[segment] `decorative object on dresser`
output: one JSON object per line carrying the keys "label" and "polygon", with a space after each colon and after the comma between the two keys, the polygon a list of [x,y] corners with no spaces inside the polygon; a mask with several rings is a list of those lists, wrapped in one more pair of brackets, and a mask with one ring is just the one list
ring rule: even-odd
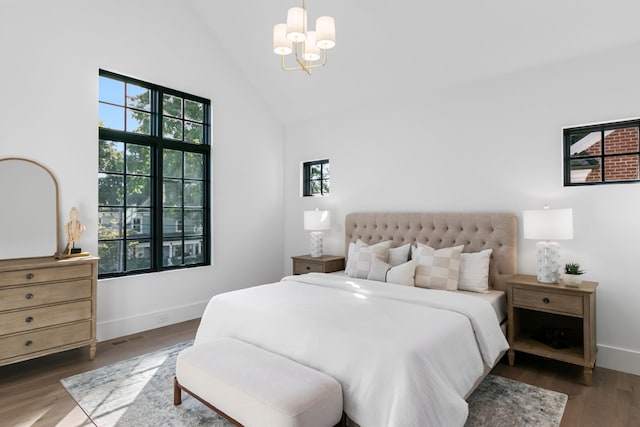
{"label": "decorative object on dresser", "polygon": [[70,220],[65,226],[65,233],[67,237],[65,251],[64,249],[63,254],[68,255],[77,255],[82,253],[81,248],[75,248],[75,242],[79,241],[80,237],[86,228],[78,219],[79,214],[76,207],[72,207],[69,214]]}
{"label": "decorative object on dresser", "polygon": [[96,350],[96,308],[97,258],[88,256],[77,258],[59,258],[58,243],[59,230],[58,209],[58,184],[53,174],[45,167],[29,159],[9,158],[0,160],[0,198],[3,202],[10,201],[11,209],[3,209],[0,213],[0,311],[0,366],[79,347],[89,346],[89,358],[94,359]]}
{"label": "decorative object on dresser", "polygon": [[513,366],[515,359],[515,350],[569,363],[583,367],[584,385],[590,385],[597,354],[596,333],[596,294],[597,282],[584,281],[577,287],[568,287],[561,281],[559,285],[550,285],[538,283],[535,276],[527,275],[514,275],[508,282],[508,314],[509,322],[508,335],[510,348],[508,354],[509,364]]}
{"label": "decorative object on dresser", "polygon": [[295,275],[313,272],[318,272],[329,273],[344,270],[345,266],[345,258],[341,256],[324,255],[320,257],[313,257],[309,255],[292,256],[293,264],[293,274]]}
{"label": "decorative object on dresser", "polygon": [[523,211],[523,234],[525,239],[541,240],[536,244],[537,260],[537,278],[540,283],[557,283],[559,278],[559,244],[551,240],[567,240],[573,238],[573,230],[572,209],[555,209],[551,210],[546,206],[541,210],[527,210]]}
{"label": "decorative object on dresser", "polygon": [[579,263],[572,262],[565,264],[564,274],[563,281],[566,286],[573,287],[579,287],[582,281],[581,277],[585,272],[581,268]]}
{"label": "decorative object on dresser", "polygon": [[321,257],[323,254],[323,235],[322,230],[328,230],[330,227],[330,213],[326,210],[321,211],[317,209],[313,211],[304,211],[304,230],[311,231],[310,236],[310,246],[311,250],[310,257]]}

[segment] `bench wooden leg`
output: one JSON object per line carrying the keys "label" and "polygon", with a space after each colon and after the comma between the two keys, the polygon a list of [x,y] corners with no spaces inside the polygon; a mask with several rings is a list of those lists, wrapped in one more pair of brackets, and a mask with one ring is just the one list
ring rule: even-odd
{"label": "bench wooden leg", "polygon": [[180,386],[176,377],[174,377],[174,405],[179,405],[182,403],[181,394],[182,391]]}

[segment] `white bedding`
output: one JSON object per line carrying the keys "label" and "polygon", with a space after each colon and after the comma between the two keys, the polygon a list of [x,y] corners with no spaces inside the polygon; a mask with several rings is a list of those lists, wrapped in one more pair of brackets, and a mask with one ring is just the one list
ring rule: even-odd
{"label": "white bedding", "polygon": [[463,426],[468,412],[464,397],[483,373],[485,367],[492,367],[501,353],[508,348],[491,305],[485,301],[459,293],[399,286],[359,279],[313,273],[308,275],[286,277],[280,282],[217,295],[208,304],[196,336],[195,346],[221,336],[235,337],[324,372],[338,380],[343,388],[345,414],[362,426]]}

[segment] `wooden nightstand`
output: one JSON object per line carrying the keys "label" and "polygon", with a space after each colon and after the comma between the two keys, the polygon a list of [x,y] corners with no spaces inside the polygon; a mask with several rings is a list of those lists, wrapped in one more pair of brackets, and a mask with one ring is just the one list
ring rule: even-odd
{"label": "wooden nightstand", "polygon": [[569,363],[584,367],[584,385],[590,385],[597,353],[596,338],[596,292],[597,282],[583,281],[579,288],[566,287],[561,281],[557,284],[546,284],[537,282],[536,276],[526,275],[515,275],[508,282],[508,336],[510,347],[508,354],[509,364],[513,366],[515,359],[515,350]]}
{"label": "wooden nightstand", "polygon": [[313,272],[322,272],[327,273],[344,270],[345,264],[345,258],[342,256],[323,255],[322,257],[312,257],[308,255],[292,256],[293,264],[293,274],[303,274]]}

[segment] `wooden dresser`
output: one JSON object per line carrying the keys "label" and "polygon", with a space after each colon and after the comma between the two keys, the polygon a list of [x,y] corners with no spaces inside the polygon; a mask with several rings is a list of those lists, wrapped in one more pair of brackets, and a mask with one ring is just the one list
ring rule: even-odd
{"label": "wooden dresser", "polygon": [[96,350],[96,309],[97,257],[84,257],[57,259],[47,257],[43,258],[8,260],[0,260],[0,366],[83,346],[89,346],[89,358],[94,359]]}

